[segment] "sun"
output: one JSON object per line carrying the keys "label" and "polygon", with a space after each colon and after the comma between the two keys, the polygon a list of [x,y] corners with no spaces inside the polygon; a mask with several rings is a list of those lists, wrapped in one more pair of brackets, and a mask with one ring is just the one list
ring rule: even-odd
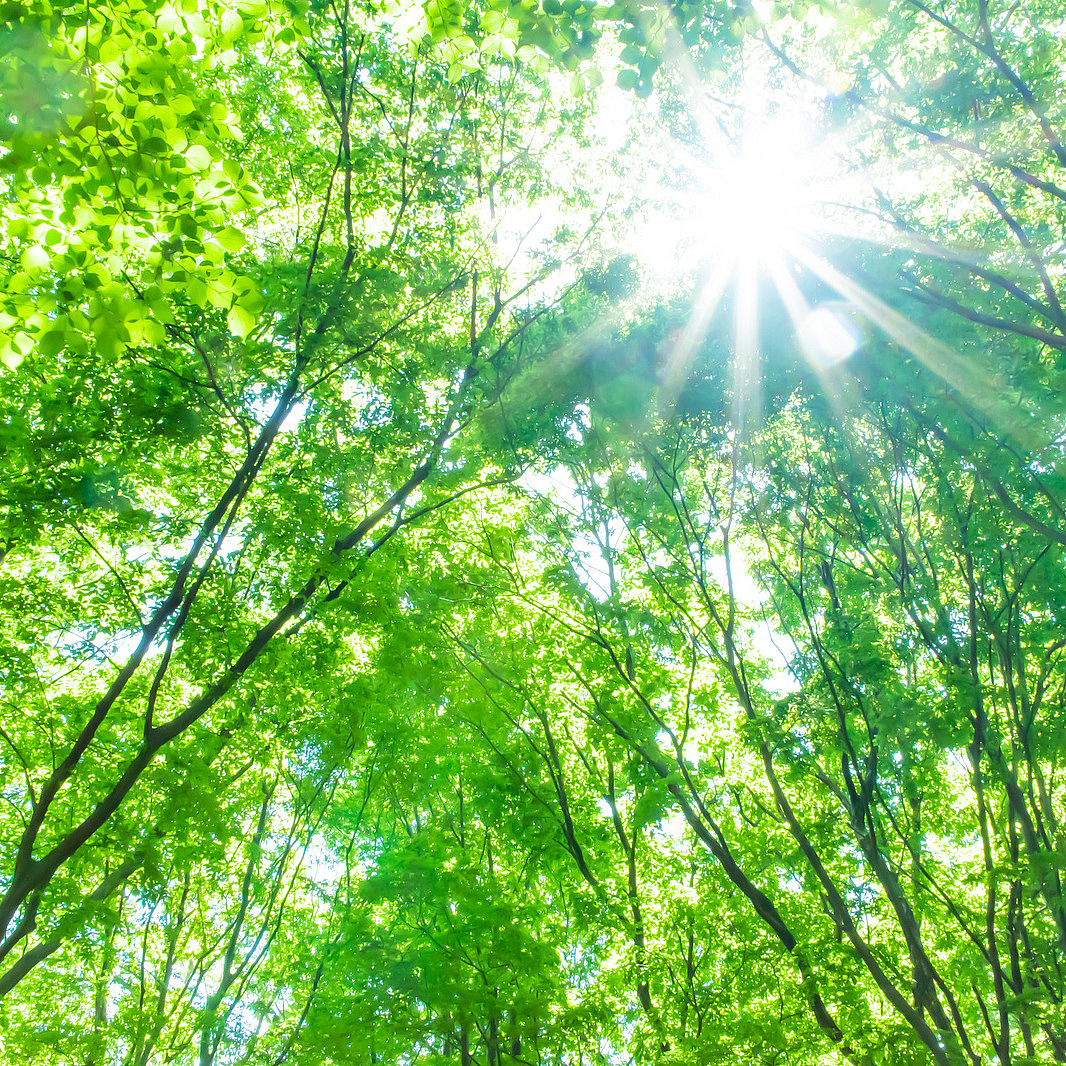
{"label": "sun", "polygon": [[[644,207],[624,249],[640,262],[644,299],[655,301],[689,290],[690,309],[683,328],[674,332],[665,348],[657,409],[668,410],[685,389],[713,322],[726,315],[734,425],[753,426],[760,422],[763,333],[769,320],[761,303],[773,291],[789,318],[793,345],[832,389],[831,372],[861,347],[870,306],[857,307],[854,291],[845,292],[826,261],[832,240],[865,236],[862,209],[870,194],[868,176],[848,163],[853,132],[828,121],[825,100],[812,95],[785,98],[754,74],[727,102],[703,86],[690,84],[685,120],[659,123],[653,133],[640,200]],[[823,294],[809,303],[811,292]]]}
{"label": "sun", "polygon": [[721,94],[691,72],[680,71],[677,97],[648,100],[641,117],[630,103],[606,109],[604,127],[615,135],[631,120],[640,132],[617,154],[628,162],[618,173],[632,178],[633,206],[625,212],[626,227],[613,251],[625,253],[639,263],[642,284],[636,298],[650,305],[689,291],[690,308],[684,325],[664,344],[658,410],[669,410],[685,388],[714,321],[727,314],[735,423],[739,426],[759,424],[764,331],[768,321],[781,321],[761,305],[772,292],[787,315],[794,350],[816,371],[831,400],[842,399],[840,369],[878,335],[934,372],[983,411],[990,405],[986,389],[957,353],[889,305],[837,260],[840,247],[896,250],[907,246],[883,207],[882,183],[911,172],[910,160],[875,168],[864,162],[862,148],[871,131],[862,117],[843,121],[830,90],[814,86],[785,95],[767,70],[753,67]]}
{"label": "sun", "polygon": [[820,229],[819,200],[826,183],[818,171],[822,158],[812,146],[805,119],[798,115],[765,116],[745,124],[738,144],[725,144],[704,159],[689,161],[693,177],[691,227],[692,255],[698,258],[701,254],[732,259],[739,263],[765,263],[786,253],[800,240],[814,238]]}
{"label": "sun", "polygon": [[649,174],[642,196],[649,209],[630,237],[647,275],[659,278],[665,287],[675,283],[684,273],[705,273],[708,264],[728,263],[734,269],[760,268],[789,255],[796,245],[818,241],[836,204],[849,198],[849,190],[841,189],[843,174],[835,148],[819,123],[817,100],[770,101],[766,92],[747,92],[744,107],[731,112],[699,98],[691,116],[696,134],[681,140],[660,127],[654,151],[660,161],[659,173]]}
{"label": "sun", "polygon": [[[816,248],[836,222],[832,216],[840,202],[856,198],[857,190],[844,188],[846,172],[824,127],[816,100],[774,100],[763,86],[748,87],[743,107],[722,113],[720,102],[698,99],[692,115],[695,134],[682,140],[662,131],[661,157],[670,161],[663,174],[650,179],[645,202],[659,205],[648,213],[634,241],[645,274],[666,290],[688,278],[699,279],[690,329],[693,346],[716,312],[721,298],[730,292],[735,318],[735,345],[738,364],[752,363],[757,358],[759,315],[756,299],[759,279],[768,277],[775,286],[790,284],[789,270],[810,248]],[[781,297],[799,325],[811,310],[799,306],[791,291]],[[833,338],[836,352],[845,347],[839,337]],[[826,334],[824,321],[814,335]]]}
{"label": "sun", "polygon": [[[735,135],[705,119],[706,145],[699,153],[675,141],[672,149],[682,180],[660,186],[663,214],[651,217],[639,244],[644,270],[657,273],[665,286],[676,286],[686,275],[699,280],[693,296],[691,317],[670,357],[667,393],[680,392],[705,333],[729,293],[733,319],[732,360],[737,421],[757,417],[761,314],[759,304],[760,281],[768,281],[791,320],[793,343],[832,395],[836,388],[829,371],[850,359],[874,332],[879,333],[948,382],[979,409],[994,415],[997,409],[983,382],[948,345],[927,333],[833,263],[830,243],[841,238],[883,248],[894,247],[867,204],[872,191],[871,176],[847,163],[850,130],[827,131],[815,102],[796,100],[762,110],[749,107]],[[796,279],[803,274],[822,295],[812,304]]]}

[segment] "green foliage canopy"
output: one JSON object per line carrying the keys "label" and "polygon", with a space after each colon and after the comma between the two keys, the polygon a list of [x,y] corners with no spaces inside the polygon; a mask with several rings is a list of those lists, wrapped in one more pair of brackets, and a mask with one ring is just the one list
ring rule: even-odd
{"label": "green foliage canopy", "polygon": [[[618,3],[147,3],[125,0],[102,8],[12,2],[3,8],[2,523],[0,534],[0,1045],[12,1062],[470,1063],[1021,1063],[1066,1057],[1063,760],[1066,672],[1062,114],[1063,18],[1056,5]],[[878,227],[791,250],[786,282],[749,258],[724,285],[717,317],[705,306],[715,265],[701,263],[667,300],[643,299],[641,250],[610,243],[638,209],[574,177],[598,169],[596,109],[612,82],[636,98],[689,156],[706,150],[692,85],[715,85],[718,128],[741,134],[754,70],[779,98],[817,91],[824,131],[842,134],[841,166],[864,177],[847,208],[877,216]],[[832,316],[854,341],[848,360],[818,363],[796,306]],[[508,220],[547,211],[567,220],[535,247]]]}

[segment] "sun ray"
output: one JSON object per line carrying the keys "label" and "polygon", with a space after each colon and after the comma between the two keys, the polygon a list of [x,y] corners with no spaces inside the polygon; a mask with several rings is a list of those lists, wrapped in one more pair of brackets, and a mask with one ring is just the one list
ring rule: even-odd
{"label": "sun ray", "polygon": [[1025,437],[1032,427],[1021,419],[1017,410],[1008,403],[986,374],[949,345],[934,337],[820,256],[800,247],[796,253],[797,259],[902,348],[959,393],[968,403],[992,420],[1003,430],[1019,437]]}
{"label": "sun ray", "polygon": [[757,275],[758,260],[751,256],[742,256],[738,262],[735,283],[733,394],[734,424],[741,437],[758,424],[761,413],[759,370],[759,317]]}
{"label": "sun ray", "polygon": [[731,258],[725,257],[717,261],[706,282],[701,285],[692,303],[693,309],[684,327],[671,339],[669,352],[663,368],[659,396],[659,410],[665,412],[673,407],[689,379],[698,348],[704,339],[733,275],[734,264]]}
{"label": "sun ray", "polygon": [[745,436],[760,416],[760,300],[775,290],[792,326],[795,343],[820,381],[835,413],[844,418],[849,391],[836,366],[846,362],[874,329],[941,378],[970,404],[1019,436],[1032,431],[994,388],[986,371],[873,294],[845,265],[846,259],[888,249],[900,267],[938,260],[982,277],[995,293],[1025,304],[1029,312],[1042,313],[1037,286],[1009,235],[992,226],[991,241],[967,241],[965,219],[939,218],[930,233],[908,228],[908,205],[934,184],[958,181],[958,164],[941,145],[919,139],[887,162],[883,152],[872,165],[860,158],[863,141],[882,128],[885,117],[865,113],[838,122],[831,85],[812,82],[789,98],[774,89],[771,64],[747,64],[726,100],[718,100],[679,42],[667,48],[687,115],[676,129],[670,125],[678,111],[660,108],[657,95],[644,106],[656,134],[647,154],[649,172],[659,159],[663,166],[640,191],[645,208],[626,245],[640,261],[651,292],[674,292],[681,281],[695,278],[687,322],[662,344],[655,412],[666,414],[684,392],[702,343],[723,305],[730,305],[734,426]]}

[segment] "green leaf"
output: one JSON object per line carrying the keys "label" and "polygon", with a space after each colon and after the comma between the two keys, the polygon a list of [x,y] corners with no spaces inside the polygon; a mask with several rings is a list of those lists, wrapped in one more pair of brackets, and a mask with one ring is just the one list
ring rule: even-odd
{"label": "green leaf", "polygon": [[256,322],[255,316],[239,304],[234,304],[227,314],[227,323],[231,333],[243,339],[250,333],[255,326]]}

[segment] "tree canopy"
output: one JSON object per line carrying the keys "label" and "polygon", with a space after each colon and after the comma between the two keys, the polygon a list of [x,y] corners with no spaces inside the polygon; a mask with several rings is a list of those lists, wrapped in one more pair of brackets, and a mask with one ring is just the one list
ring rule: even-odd
{"label": "tree canopy", "polygon": [[114,0],[106,6],[10,0],[0,28],[0,486],[0,1048],[9,1063],[576,1066],[583,1064],[1021,1064],[1066,1061],[1066,113],[1066,11],[1050,0],[727,0],[164,0]]}

